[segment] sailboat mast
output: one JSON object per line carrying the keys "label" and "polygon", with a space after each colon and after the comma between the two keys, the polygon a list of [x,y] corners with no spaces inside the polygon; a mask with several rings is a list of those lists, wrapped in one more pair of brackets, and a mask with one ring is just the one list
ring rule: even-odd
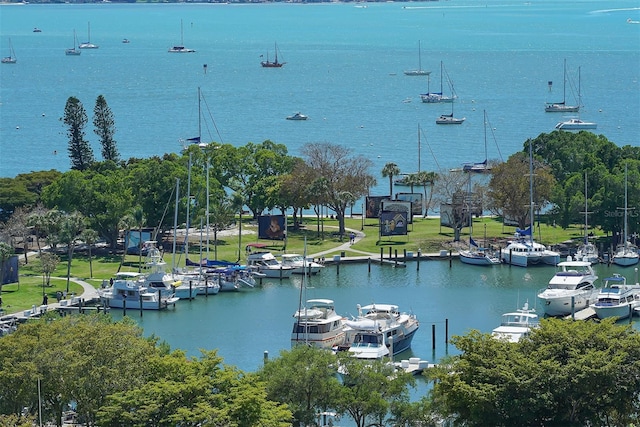
{"label": "sailboat mast", "polygon": [[628,220],[627,216],[628,206],[628,187],[627,183],[628,175],[628,167],[626,163],[625,164],[625,198],[624,221],[624,243],[625,253],[628,246],[627,242],[628,228],[628,224],[627,226]]}
{"label": "sailboat mast", "polygon": [[564,60],[563,79],[563,102],[561,103],[565,104],[566,102],[566,84],[567,78],[566,63],[566,59]]}
{"label": "sailboat mast", "polygon": [[588,203],[587,182],[587,172],[585,172],[585,224],[584,235],[585,243],[589,242],[588,241],[588,236],[587,231],[588,233]]}
{"label": "sailboat mast", "polygon": [[189,152],[188,171],[187,198],[186,219],[185,247],[185,261],[188,257],[189,235],[190,221],[190,217],[191,193],[190,189],[191,181],[191,174],[192,156]]}
{"label": "sailboat mast", "polygon": [[487,119],[486,110],[483,111],[484,117],[484,143],[485,159],[485,163],[488,159],[487,150]]}
{"label": "sailboat mast", "polygon": [[210,218],[210,210],[209,183],[210,167],[210,163],[207,159],[206,172],[207,176],[206,177],[206,216],[206,225],[207,229],[206,236],[206,244],[207,242],[206,251],[206,256],[208,261],[209,257],[209,240]]}
{"label": "sailboat mast", "polygon": [[420,124],[418,124],[418,172],[422,171],[421,170],[421,147],[420,132],[421,134]]}
{"label": "sailboat mast", "polygon": [[421,62],[421,43],[419,39],[419,65],[418,70],[421,71],[422,71]]}
{"label": "sailboat mast", "polygon": [[530,166],[529,164],[530,190],[530,224],[531,228],[529,236],[530,241],[533,245],[534,220],[534,212],[533,189],[533,182],[534,178],[533,169],[532,142],[530,139],[529,144],[529,160]]}
{"label": "sailboat mast", "polygon": [[198,87],[198,142],[201,143],[201,95],[200,87]]}
{"label": "sailboat mast", "polygon": [[176,267],[176,261],[175,257],[176,253],[177,228],[178,215],[179,197],[179,187],[180,179],[176,177],[176,197],[174,215],[173,239],[172,256],[172,272],[174,272]]}

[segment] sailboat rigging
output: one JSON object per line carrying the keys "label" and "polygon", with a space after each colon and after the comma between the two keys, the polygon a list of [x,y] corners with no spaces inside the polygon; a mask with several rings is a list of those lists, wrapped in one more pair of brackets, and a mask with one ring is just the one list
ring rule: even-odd
{"label": "sailboat rigging", "polygon": [[454,102],[451,102],[451,114],[444,114],[440,115],[440,117],[436,119],[436,124],[462,124],[466,119],[465,117],[459,118],[454,117],[453,110],[453,108]]}
{"label": "sailboat rigging", "polygon": [[91,42],[90,23],[89,21],[88,26],[88,41],[80,44],[78,47],[81,49],[95,49],[99,48],[99,46],[92,43]]}
{"label": "sailboat rigging", "polygon": [[195,50],[184,46],[183,35],[183,22],[181,19],[181,41],[180,45],[177,45],[172,47],[167,51],[170,53],[191,53],[195,52]]}
{"label": "sailboat rigging", "polygon": [[[453,102],[454,99],[457,98],[453,89],[453,85],[445,69],[442,60],[440,66],[441,71],[440,74],[440,92],[430,92],[430,78],[428,75],[428,89],[427,93],[420,94],[422,102],[427,103],[446,103]],[[448,96],[443,94],[443,82],[445,74],[446,74],[448,84],[451,89],[452,95]]]}
{"label": "sailboat rigging", "polygon": [[9,56],[3,57],[0,62],[4,63],[15,64],[17,61],[13,47],[11,41],[10,37],[9,39]]}
{"label": "sailboat rigging", "polygon": [[[564,62],[563,87],[563,100],[560,102],[551,103],[547,103],[545,107],[545,112],[578,112],[580,108],[580,102],[576,105],[566,105],[566,85],[567,81],[566,58]],[[578,92],[580,92],[580,81],[578,87]]]}
{"label": "sailboat rigging", "polygon": [[77,44],[77,39],[76,32],[74,29],[74,44],[73,48],[70,48],[65,50],[65,54],[68,56],[77,56],[81,54],[81,52],[80,50],[76,48]]}
{"label": "sailboat rigging", "polygon": [[426,76],[430,75],[431,71],[427,71],[422,69],[421,64],[421,48],[420,39],[418,42],[418,54],[419,64],[418,69],[404,71],[404,74],[408,76]]}
{"label": "sailboat rigging", "polygon": [[[559,122],[555,127],[556,129],[565,130],[576,130],[597,129],[597,123],[593,122],[588,122],[580,119],[580,115],[578,113],[578,117],[574,117],[569,119],[565,121]],[[581,93],[579,89],[578,94],[578,104],[581,104]],[[580,66],[578,70],[579,80],[579,86],[580,88],[581,71]]]}
{"label": "sailboat rigging", "polygon": [[275,43],[274,46],[275,56],[275,60],[273,61],[269,61],[268,51],[267,54],[267,58],[265,61],[261,61],[261,66],[265,68],[279,68],[283,66],[286,62],[279,62],[278,59],[278,50],[277,43]]}
{"label": "sailboat rigging", "polygon": [[576,260],[581,261],[587,261],[593,263],[597,263],[599,260],[599,256],[597,247],[593,243],[589,242],[588,235],[588,213],[589,215],[588,209],[587,174],[585,171],[584,178],[585,190],[584,194],[585,198],[585,209],[584,213],[585,217],[584,224],[584,240],[582,244],[578,247],[576,254]]}
{"label": "sailboat rigging", "polygon": [[628,207],[628,167],[625,162],[625,204],[624,208],[618,208],[624,210],[624,233],[623,242],[618,245],[616,252],[613,256],[613,263],[622,266],[629,266],[637,264],[640,260],[640,255],[638,254],[637,247],[629,242],[628,231],[628,211],[632,209]]}
{"label": "sailboat rigging", "polygon": [[[183,152],[187,149],[189,145],[196,144],[201,148],[204,148],[210,144],[202,142],[202,101],[204,100],[206,105],[206,101],[201,91],[200,87],[198,87],[198,133],[196,137],[188,138],[186,140],[182,139],[180,141],[183,147]],[[212,123],[221,144],[222,142],[222,138],[218,129],[210,113],[209,112]],[[210,139],[213,139],[210,134]]]}

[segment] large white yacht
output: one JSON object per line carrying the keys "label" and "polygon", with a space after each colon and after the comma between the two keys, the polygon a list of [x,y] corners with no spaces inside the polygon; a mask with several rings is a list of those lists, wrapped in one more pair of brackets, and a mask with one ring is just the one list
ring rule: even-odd
{"label": "large white yacht", "polygon": [[334,301],[329,299],[311,299],[306,301],[306,305],[297,310],[293,317],[295,318],[291,339],[292,346],[299,344],[304,344],[326,349],[330,349],[335,347],[344,343],[345,337],[345,325],[342,317],[336,313],[335,308]]}
{"label": "large white yacht", "polygon": [[289,278],[293,272],[294,268],[290,266],[286,266],[279,262],[271,252],[259,252],[253,252],[248,255],[247,260],[247,266],[265,275],[265,277],[272,278]]}
{"label": "large white yacht", "polygon": [[615,273],[614,276],[605,279],[605,284],[598,294],[597,300],[593,305],[597,317],[601,319],[612,317],[623,319],[633,315],[633,311],[640,306],[640,284],[631,285],[627,285],[625,277]]}
{"label": "large white yacht", "polygon": [[548,316],[562,316],[567,315],[587,307],[595,302],[599,292],[594,283],[598,278],[593,269],[590,262],[582,261],[575,261],[570,259],[558,264],[560,268],[551,279],[547,287],[538,293],[544,312]]}

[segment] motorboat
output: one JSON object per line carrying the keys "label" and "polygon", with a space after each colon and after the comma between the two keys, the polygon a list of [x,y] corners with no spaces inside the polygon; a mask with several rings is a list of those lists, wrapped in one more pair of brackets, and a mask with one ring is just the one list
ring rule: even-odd
{"label": "motorboat", "polygon": [[164,295],[158,290],[151,289],[145,285],[145,280],[140,273],[130,272],[120,272],[116,274],[112,286],[98,291],[102,302],[112,308],[120,308],[152,310],[162,310],[175,303],[180,299],[174,295]]}
{"label": "motorboat", "polygon": [[498,339],[502,339],[511,342],[518,342],[524,337],[528,336],[533,328],[539,327],[539,321],[538,316],[535,312],[535,309],[530,309],[527,301],[522,308],[516,311],[503,314],[501,318],[501,323],[499,327],[492,330],[492,336]]}
{"label": "motorboat", "polygon": [[605,279],[605,284],[598,294],[597,300],[592,306],[598,318],[602,319],[610,317],[615,317],[619,319],[623,319],[629,317],[637,307],[640,307],[640,284],[631,285],[627,285],[626,278],[618,274],[614,274],[614,276]]}
{"label": "motorboat", "polygon": [[502,261],[508,264],[525,267],[538,264],[557,265],[560,261],[560,254],[554,251],[548,250],[545,245],[535,242],[531,236],[531,226],[524,230],[517,229],[513,240],[509,241],[506,247],[501,249],[501,257]]}
{"label": "motorboat", "polygon": [[39,33],[43,31],[40,28],[36,27],[34,27],[33,32],[35,33]]}
{"label": "motorboat", "polygon": [[570,118],[569,120],[563,121],[556,124],[555,128],[561,130],[582,130],[597,129],[597,123],[584,121],[578,118]]}
{"label": "motorboat", "polygon": [[130,43],[130,40],[126,38],[125,37],[122,41],[122,43],[126,44]]}
{"label": "motorboat", "polygon": [[362,307],[358,304],[358,316],[354,319],[344,321],[347,326],[345,344],[354,357],[362,359],[380,359],[400,353],[410,348],[412,340],[419,327],[419,322],[415,315],[400,312],[397,305],[389,304],[373,304]]}
{"label": "motorboat", "polygon": [[292,274],[307,274],[314,275],[320,272],[320,270],[325,267],[323,265],[310,260],[305,260],[305,256],[298,254],[282,254],[281,257],[283,266],[292,267],[293,269]]}
{"label": "motorboat", "polygon": [[285,266],[277,260],[273,254],[269,252],[258,251],[250,253],[247,258],[247,266],[250,268],[263,274],[268,278],[289,278],[293,272],[293,267],[289,266]]}
{"label": "motorboat", "polygon": [[311,299],[306,301],[305,306],[298,309],[293,316],[295,320],[291,337],[291,345],[303,344],[326,349],[331,349],[344,343],[345,339],[345,325],[343,317],[336,313],[335,308],[334,301],[329,299]]}
{"label": "motorboat", "polygon": [[542,305],[545,314],[549,316],[565,316],[585,308],[594,303],[597,299],[599,291],[595,286],[595,282],[598,277],[594,271],[590,262],[586,261],[569,259],[558,264],[559,269],[550,280],[547,287],[538,293],[538,297]]}
{"label": "motorboat", "polygon": [[300,113],[301,112],[297,112],[290,116],[287,116],[286,119],[289,120],[299,120],[297,121],[307,120],[308,118],[309,117],[305,115]]}
{"label": "motorboat", "polygon": [[467,119],[465,118],[457,118],[452,115],[454,114],[444,114],[439,116],[440,117],[436,119],[436,124],[461,124]]}

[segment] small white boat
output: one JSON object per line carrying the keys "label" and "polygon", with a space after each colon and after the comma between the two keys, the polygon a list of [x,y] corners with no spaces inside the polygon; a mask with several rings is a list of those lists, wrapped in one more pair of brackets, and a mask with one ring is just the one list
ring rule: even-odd
{"label": "small white boat", "polygon": [[[580,104],[571,105],[566,103],[566,87],[567,79],[566,62],[566,58],[564,62],[563,87],[563,100],[560,102],[547,103],[545,106],[545,112],[560,112],[564,113],[569,112],[578,112],[580,108]],[[551,82],[550,84],[549,84],[551,89]],[[580,89],[577,90],[580,91]]]}
{"label": "small white boat", "polygon": [[126,44],[130,43],[130,40],[126,38],[125,37],[122,41],[122,43]]}
{"label": "small white boat", "polygon": [[183,23],[181,19],[181,41],[180,45],[175,45],[168,50],[169,53],[191,53],[196,52],[194,49],[188,48],[184,46],[183,37]]}
{"label": "small white boat", "polygon": [[291,345],[304,344],[326,349],[331,349],[344,343],[345,337],[345,326],[343,317],[337,314],[335,310],[334,301],[329,299],[311,299],[307,301],[305,306],[300,308],[293,316],[295,320],[291,337]]}
{"label": "small white boat", "polygon": [[251,269],[255,270],[263,274],[268,278],[289,278],[293,272],[293,267],[281,265],[283,263],[278,262],[274,255],[269,252],[251,252],[247,258],[247,266]]}
{"label": "small white boat", "polygon": [[440,76],[440,92],[430,92],[430,75],[428,78],[428,92],[420,95],[422,102],[427,103],[449,103],[453,102],[455,98],[457,98],[453,89],[452,83],[447,74],[447,81],[451,89],[452,94],[449,96],[443,94],[443,82],[444,76],[446,73],[444,67],[442,60],[440,66],[441,71]]}
{"label": "small white boat", "polygon": [[292,267],[293,269],[292,274],[309,274],[314,275],[320,272],[320,271],[324,266],[311,260],[305,260],[303,255],[297,254],[282,254],[281,257],[282,261],[282,265],[288,267]]}
{"label": "small white boat", "polygon": [[70,56],[77,56],[81,54],[81,51],[76,47],[77,45],[77,38],[75,30],[74,31],[74,44],[73,48],[69,48],[65,50],[65,55]]}
{"label": "small white boat", "polygon": [[578,118],[571,118],[567,121],[559,122],[555,127],[556,129],[563,130],[580,130],[597,129],[597,123],[584,121]]}
{"label": "small white boat", "polygon": [[151,290],[159,291],[164,296],[169,296],[174,295],[181,299],[192,299],[196,297],[198,289],[197,286],[189,285],[188,281],[184,282],[182,277],[169,274],[166,270],[166,263],[163,259],[160,251],[157,247],[155,241],[146,241],[142,249],[147,251],[147,257],[145,266],[145,270],[142,276],[146,286]]}
{"label": "small white boat", "polygon": [[345,344],[354,357],[362,359],[379,359],[400,353],[410,348],[412,340],[419,327],[419,323],[415,315],[400,312],[397,305],[389,304],[372,304],[364,307],[358,306],[358,316],[354,319],[345,321],[347,327]]}
{"label": "small white boat", "polygon": [[545,314],[549,316],[565,316],[585,308],[594,303],[597,299],[599,291],[594,284],[598,277],[592,267],[590,262],[586,261],[574,261],[570,259],[558,264],[560,268],[550,280],[547,287],[538,293],[538,297],[540,300]]}
{"label": "small white boat", "polygon": [[465,118],[457,118],[452,115],[454,114],[443,114],[436,119],[436,124],[461,124],[467,119]]}
{"label": "small white boat", "polygon": [[99,46],[95,44],[91,43],[90,38],[90,23],[88,23],[88,41],[83,43],[80,43],[78,47],[81,49],[95,49],[99,48]]}
{"label": "small white boat", "polygon": [[598,318],[602,319],[610,317],[615,317],[622,319],[629,317],[637,307],[640,307],[640,284],[631,285],[627,285],[625,277],[615,273],[614,276],[605,279],[605,284],[598,294],[597,300],[592,306]]}
{"label": "small white boat", "polygon": [[5,57],[2,57],[1,62],[2,63],[14,64],[17,63],[17,59],[11,42],[11,39],[9,39],[9,55]]}
{"label": "small white boat", "polygon": [[287,116],[286,119],[289,120],[296,120],[301,121],[309,119],[307,118],[309,117],[305,115],[300,113],[301,112],[297,112],[290,116]]}
{"label": "small white boat", "polygon": [[612,263],[622,266],[629,266],[637,264],[640,260],[640,255],[637,247],[629,242],[628,237],[628,212],[631,208],[628,208],[628,174],[627,165],[625,165],[625,207],[623,208],[624,212],[624,232],[623,243],[618,246],[616,252],[613,256]]}
{"label": "small white boat", "polygon": [[501,250],[501,257],[502,261],[508,264],[525,267],[540,264],[556,265],[560,262],[560,257],[559,253],[547,249],[545,245],[535,242],[531,236],[531,225],[526,230],[517,230],[515,236],[514,240],[510,241],[506,247]]}
{"label": "small white boat", "polygon": [[485,248],[477,248],[475,249],[463,250],[459,251],[459,256],[462,263],[473,265],[494,265],[501,264],[500,258],[496,257]]}
{"label": "small white boat", "polygon": [[523,307],[515,312],[511,312],[503,314],[501,320],[501,325],[492,331],[492,336],[498,339],[503,339],[512,342],[517,342],[529,335],[532,329],[539,326],[538,314],[535,314],[535,309],[530,309],[527,301]]}

